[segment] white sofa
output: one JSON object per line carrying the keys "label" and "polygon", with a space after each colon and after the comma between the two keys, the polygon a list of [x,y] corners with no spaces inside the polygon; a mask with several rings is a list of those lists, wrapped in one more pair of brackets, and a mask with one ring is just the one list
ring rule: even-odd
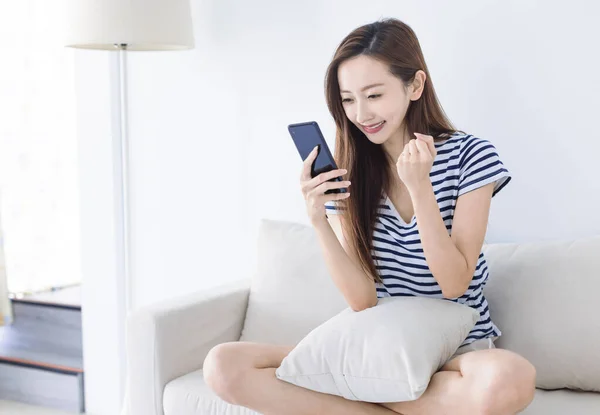
{"label": "white sofa", "polygon": [[[347,306],[329,277],[314,230],[309,226],[265,219],[260,223],[255,272],[252,277],[141,309],[130,316],[128,323],[128,393],[125,406],[127,415],[257,414],[249,409],[226,404],[205,385],[201,366],[209,350],[219,343],[242,340],[294,345],[311,330]],[[600,415],[600,278],[600,236],[580,240],[522,244],[492,244],[483,246],[491,276],[485,290],[493,320],[504,333],[496,342],[497,347],[512,350],[526,357],[536,366],[538,389],[534,401],[523,413],[527,415]]]}

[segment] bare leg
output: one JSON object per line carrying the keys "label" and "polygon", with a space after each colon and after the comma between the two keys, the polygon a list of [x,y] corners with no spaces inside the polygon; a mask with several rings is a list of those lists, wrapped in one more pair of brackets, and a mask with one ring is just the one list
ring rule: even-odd
{"label": "bare leg", "polygon": [[347,400],[341,397],[312,391],[280,380],[275,375],[275,371],[283,359],[294,348],[289,346],[281,346],[244,342],[233,342],[219,345],[211,350],[204,363],[204,371],[206,382],[221,398],[230,403],[247,407],[265,415],[318,415],[322,414],[333,415],[397,415],[394,411],[377,404]]}
{"label": "bare leg", "polygon": [[499,415],[512,415],[525,409],[532,402],[535,391],[535,368],[524,358],[510,351],[498,349],[489,349],[470,352],[459,356],[450,361],[437,373],[433,376],[425,393],[418,399],[414,401],[381,404],[389,409],[405,415],[423,415],[427,414],[446,415],[480,414]]}

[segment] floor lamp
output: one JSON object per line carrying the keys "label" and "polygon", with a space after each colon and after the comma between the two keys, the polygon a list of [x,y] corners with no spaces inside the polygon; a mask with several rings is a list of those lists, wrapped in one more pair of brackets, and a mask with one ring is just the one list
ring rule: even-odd
{"label": "floor lamp", "polygon": [[[120,309],[127,315],[132,309],[133,294],[130,261],[131,248],[130,244],[129,171],[129,155],[127,101],[127,78],[126,51],[170,51],[190,49],[194,47],[193,27],[191,15],[190,0],[69,0],[67,8],[68,16],[67,20],[66,47],[114,51],[118,53],[118,60],[120,132],[114,143],[115,149],[119,154],[115,173],[116,179],[117,227],[116,256],[119,267],[118,283],[120,291],[124,293],[124,298],[117,298]],[[121,335],[125,339],[125,322],[122,322]]]}

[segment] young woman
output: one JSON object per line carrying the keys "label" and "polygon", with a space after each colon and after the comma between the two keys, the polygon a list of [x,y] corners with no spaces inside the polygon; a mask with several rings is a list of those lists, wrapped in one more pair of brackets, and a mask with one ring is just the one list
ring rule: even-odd
{"label": "young woman", "polygon": [[[535,369],[526,359],[512,352],[494,348],[493,339],[502,334],[491,320],[483,289],[489,274],[482,251],[492,197],[510,181],[510,176],[490,142],[455,129],[446,117],[438,101],[417,37],[410,27],[397,19],[385,19],[358,28],[348,35],[339,46],[326,74],[326,96],[329,109],[336,123],[335,159],[341,169],[310,177],[310,167],[316,156],[316,150],[304,161],[300,182],[310,220],[317,233],[331,277],[351,308],[357,311],[376,305],[379,297],[423,295],[459,302],[479,310],[480,320],[453,357],[433,376],[426,392],[415,401],[378,404],[350,401],[340,397],[318,393],[281,381],[275,377],[275,370],[293,347],[236,342],[219,345],[209,352],[204,368],[207,383],[223,399],[267,415],[302,414],[474,414],[514,414],[523,410],[533,399],[535,388]],[[324,194],[327,189],[347,187],[349,192]],[[342,175],[347,181],[328,181]]]}

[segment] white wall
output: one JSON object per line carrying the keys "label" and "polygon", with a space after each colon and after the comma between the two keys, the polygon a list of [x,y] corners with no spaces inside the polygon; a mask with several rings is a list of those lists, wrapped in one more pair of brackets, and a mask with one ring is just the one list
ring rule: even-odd
{"label": "white wall", "polygon": [[159,53],[134,55],[130,60],[131,128],[135,202],[137,288],[135,302],[139,305],[237,276],[229,270],[233,252],[239,245],[241,228],[252,231],[261,216],[308,223],[298,184],[301,163],[285,127],[288,123],[317,119],[333,147],[333,125],[324,102],[323,73],[338,43],[352,28],[383,16],[397,16],[410,24],[419,36],[441,103],[457,127],[492,141],[515,178],[494,201],[487,241],[521,241],[577,237],[600,232],[600,219],[594,213],[600,205],[600,187],[595,159],[600,147],[597,132],[587,126],[598,110],[600,57],[595,52],[600,32],[590,16],[600,14],[600,6],[584,1],[573,1],[568,9],[550,2],[405,2],[383,1],[372,3],[340,1],[275,2],[266,0],[255,2],[234,1],[194,3],[198,46],[195,51],[166,58]]}
{"label": "white wall", "polygon": [[[493,201],[487,242],[526,241],[575,238],[600,233],[600,219],[594,214],[600,204],[599,172],[595,158],[600,148],[599,133],[592,127],[598,107],[600,60],[596,51],[600,30],[591,17],[600,15],[600,5],[585,1],[571,1],[567,9],[562,2],[522,1],[403,1],[298,1],[192,1],[197,45],[194,51],[169,53],[137,53],[129,55],[129,87],[132,187],[134,302],[135,308],[247,275],[257,223],[263,217],[308,223],[298,183],[301,163],[285,127],[290,123],[316,119],[333,147],[333,125],[324,102],[323,81],[325,69],[339,41],[353,28],[385,16],[399,17],[411,25],[419,37],[438,95],[446,112],[458,128],[493,141],[514,179]],[[83,177],[95,167],[83,165]]]}

